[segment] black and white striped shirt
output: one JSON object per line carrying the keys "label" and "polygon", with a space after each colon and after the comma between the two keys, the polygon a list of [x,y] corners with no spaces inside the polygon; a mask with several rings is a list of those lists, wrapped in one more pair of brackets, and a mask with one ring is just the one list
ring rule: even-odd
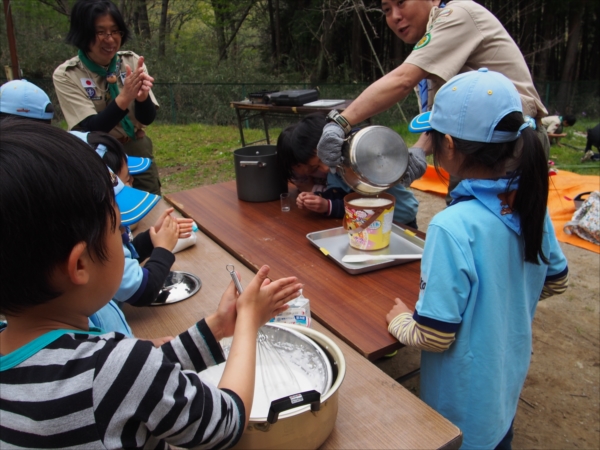
{"label": "black and white striped shirt", "polygon": [[55,330],[40,337],[14,352],[0,358],[0,448],[150,448],[167,449],[170,444],[181,447],[226,448],[236,444],[243,431],[245,412],[241,399],[233,392],[203,383],[196,373],[224,361],[222,349],[203,320],[157,350],[149,341],[126,338],[117,332],[104,334],[98,329],[82,332],[67,330]]}

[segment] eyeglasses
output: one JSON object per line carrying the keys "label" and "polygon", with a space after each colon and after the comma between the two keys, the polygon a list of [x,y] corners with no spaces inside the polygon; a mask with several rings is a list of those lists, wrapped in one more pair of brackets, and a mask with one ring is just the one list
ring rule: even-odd
{"label": "eyeglasses", "polygon": [[118,31],[107,32],[103,31],[96,32],[96,36],[100,39],[106,39],[110,37],[114,37],[112,39],[121,38],[125,35],[124,31],[122,31],[118,30]]}

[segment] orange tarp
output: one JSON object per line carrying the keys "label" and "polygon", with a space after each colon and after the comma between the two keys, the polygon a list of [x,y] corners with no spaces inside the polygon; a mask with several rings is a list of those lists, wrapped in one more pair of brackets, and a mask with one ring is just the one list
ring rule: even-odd
{"label": "orange tarp", "polygon": [[[565,223],[570,221],[575,211],[574,201],[565,199],[565,197],[572,199],[582,192],[595,191],[600,191],[600,176],[585,176],[561,170],[556,175],[550,177],[548,207],[558,240],[576,246],[600,253],[600,247],[575,235],[567,235],[563,230]],[[427,171],[422,178],[412,183],[411,187],[423,191],[445,196],[447,192],[447,181],[440,179],[433,166],[428,165]],[[447,173],[443,172],[446,177]]]}

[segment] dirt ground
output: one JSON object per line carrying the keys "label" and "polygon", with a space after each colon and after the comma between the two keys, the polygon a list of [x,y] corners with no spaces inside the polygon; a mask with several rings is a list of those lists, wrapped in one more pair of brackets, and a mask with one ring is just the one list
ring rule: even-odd
{"label": "dirt ground", "polygon": [[[533,324],[533,352],[531,366],[521,395],[515,423],[514,448],[535,449],[600,449],[600,349],[600,255],[568,244],[560,244],[569,262],[570,285],[566,293],[540,302]],[[403,347],[395,357],[380,360],[376,364],[395,379],[419,367],[420,359],[418,350]],[[414,190],[415,195],[419,201],[418,224],[420,230],[425,231],[432,216],[445,207],[444,198]],[[419,375],[401,383],[417,395],[419,390]]]}

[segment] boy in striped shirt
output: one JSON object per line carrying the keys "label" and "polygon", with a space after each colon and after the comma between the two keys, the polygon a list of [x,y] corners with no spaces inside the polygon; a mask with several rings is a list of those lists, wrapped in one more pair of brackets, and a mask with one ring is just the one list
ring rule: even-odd
{"label": "boy in striped shirt", "polygon": [[[0,220],[0,280],[4,288],[0,311],[8,322],[0,327],[0,448],[169,448],[169,444],[181,447],[226,448],[236,444],[247,423],[253,400],[257,329],[285,308],[285,303],[299,295],[300,285],[295,277],[266,282],[269,269],[264,265],[240,296],[231,283],[222,297],[216,312],[157,349],[148,341],[127,338],[119,333],[106,333],[88,325],[88,317],[110,301],[121,282],[124,260],[117,208],[110,176],[99,156],[82,141],[56,127],[10,119],[0,123],[0,193],[5,213]],[[234,340],[223,376],[218,387],[202,383],[197,372],[225,360],[218,341],[233,334]]]}

